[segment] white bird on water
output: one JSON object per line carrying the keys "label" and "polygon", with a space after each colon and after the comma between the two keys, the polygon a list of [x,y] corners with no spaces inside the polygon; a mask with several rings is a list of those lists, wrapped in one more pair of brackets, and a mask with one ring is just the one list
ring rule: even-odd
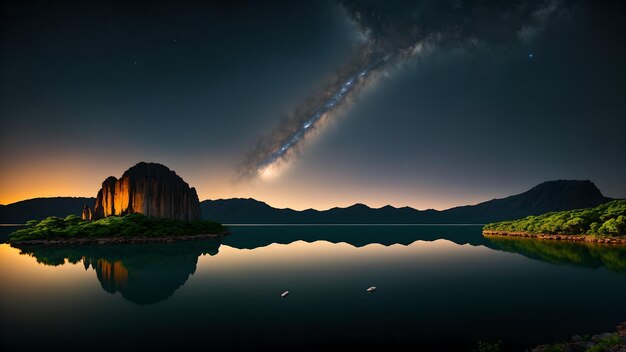
{"label": "white bird on water", "polygon": [[377,289],[375,288],[377,287],[373,286],[366,289],[368,290],[365,290],[369,293],[371,293],[375,291]]}
{"label": "white bird on water", "polygon": [[281,295],[282,298],[284,298],[288,295],[289,295],[290,292],[288,291],[284,291]]}

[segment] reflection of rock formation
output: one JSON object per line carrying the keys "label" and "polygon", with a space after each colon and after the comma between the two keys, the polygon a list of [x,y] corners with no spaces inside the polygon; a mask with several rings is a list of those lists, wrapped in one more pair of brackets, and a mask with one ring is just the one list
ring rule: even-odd
{"label": "reflection of rock formation", "polygon": [[216,255],[219,249],[220,243],[219,239],[209,241],[198,241],[180,242],[165,244],[139,244],[127,245],[46,247],[42,246],[20,247],[22,254],[32,255],[40,263],[48,265],[61,265],[68,261],[72,263],[77,263],[82,260],[86,269],[94,269],[103,289],[110,293],[120,292],[123,297],[136,304],[152,304],[169,298],[176,290],[182,286],[195,271],[198,257],[203,254]]}
{"label": "reflection of rock formation", "polygon": [[195,273],[198,255],[194,253],[178,253],[171,255],[165,255],[138,262],[136,258],[128,257],[116,260],[100,258],[96,259],[90,258],[84,258],[85,267],[91,266],[95,271],[103,289],[110,293],[120,292],[126,299],[139,304],[152,304],[170,297],[178,288],[182,287],[191,275]]}
{"label": "reflection of rock formation", "polygon": [[[190,221],[200,219],[200,209],[198,197],[195,188],[190,188],[188,184],[172,170],[160,164],[142,162],[127,170],[120,179],[110,176],[102,183],[102,187],[98,194],[91,218],[95,220],[112,215],[123,215],[135,213],[142,213],[148,216]],[[91,210],[83,210],[83,219]]]}
{"label": "reflection of rock formation", "polygon": [[121,260],[114,261],[113,263],[105,259],[97,259],[94,264],[89,257],[82,259],[86,269],[88,269],[90,265],[96,270],[98,278],[102,286],[107,292],[114,293],[119,289],[121,291],[126,290],[128,286],[129,272]]}
{"label": "reflection of rock formation", "polygon": [[530,258],[561,265],[573,265],[591,268],[596,268],[605,267],[610,270],[620,273],[626,273],[626,246],[589,243],[558,241],[546,241],[523,238],[499,237],[488,237],[491,243],[490,247],[495,249],[514,253],[518,253]]}

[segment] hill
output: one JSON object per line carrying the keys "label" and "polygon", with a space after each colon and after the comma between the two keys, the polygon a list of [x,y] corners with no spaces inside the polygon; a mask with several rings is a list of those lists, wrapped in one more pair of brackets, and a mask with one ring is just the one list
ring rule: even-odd
{"label": "hill", "polygon": [[37,198],[21,201],[7,205],[0,206],[0,223],[24,223],[29,220],[41,220],[49,216],[64,217],[68,215],[80,215],[85,204],[91,205],[95,202],[95,198],[79,197],[55,197],[51,198]]}

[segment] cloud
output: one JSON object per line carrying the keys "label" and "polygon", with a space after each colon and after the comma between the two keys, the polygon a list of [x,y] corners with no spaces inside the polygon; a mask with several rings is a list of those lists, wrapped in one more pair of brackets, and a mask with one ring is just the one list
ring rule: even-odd
{"label": "cloud", "polygon": [[538,7],[532,12],[528,23],[525,24],[517,33],[518,38],[525,43],[531,42],[544,28],[550,19],[562,8],[560,0],[554,0],[552,1],[546,1],[542,6]]}

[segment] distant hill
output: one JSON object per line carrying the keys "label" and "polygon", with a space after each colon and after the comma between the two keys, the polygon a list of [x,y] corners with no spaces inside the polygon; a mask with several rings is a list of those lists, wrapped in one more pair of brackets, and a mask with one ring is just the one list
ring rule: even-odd
{"label": "distant hill", "polygon": [[68,215],[74,214],[80,216],[84,205],[86,204],[93,206],[96,198],[76,197],[54,197],[52,198],[37,198],[21,201],[7,205],[0,206],[0,223],[24,223],[31,219],[40,220],[50,216],[66,217]]}
{"label": "distant hill", "polygon": [[[538,215],[546,212],[568,210],[595,206],[613,200],[603,196],[599,189],[590,181],[559,180],[545,182],[523,193],[500,199],[496,199],[473,205],[457,207],[442,211],[428,210],[421,211],[408,207],[399,208],[388,206],[374,209],[362,204],[357,204],[344,208],[334,208],[322,211],[311,209],[300,211],[274,208],[263,202],[252,199],[244,199],[206,200],[200,203],[202,218],[225,223],[266,223],[270,224],[287,223],[333,224],[350,223],[474,223],[481,224],[524,217],[530,215]],[[85,198],[57,197],[55,198],[38,198],[0,206],[0,223],[21,223],[33,219],[42,219],[48,216],[64,217],[71,214],[81,215],[84,203],[93,206],[96,198]]]}
{"label": "distant hill", "polygon": [[442,211],[428,210],[421,211],[408,207],[397,208],[390,206],[379,208],[371,208],[362,204],[357,204],[344,208],[334,208],[322,211],[311,209],[301,211],[274,208],[265,203],[252,199],[244,199],[206,200],[201,203],[202,217],[224,223],[308,223],[312,224],[329,223],[432,223],[486,223],[517,218],[549,212],[597,206],[613,199],[603,196],[599,189],[590,181],[559,180],[545,182],[523,193],[500,199],[495,199],[474,205],[457,207]]}
{"label": "distant hill", "polygon": [[542,183],[523,193],[500,199],[495,199],[472,206],[465,206],[457,207],[444,211],[453,218],[465,221],[479,219],[478,223],[483,223],[504,220],[510,220],[525,217],[529,215],[539,215],[549,212],[594,207],[614,199],[605,197],[597,187],[589,180],[582,181],[574,180],[556,180]]}

